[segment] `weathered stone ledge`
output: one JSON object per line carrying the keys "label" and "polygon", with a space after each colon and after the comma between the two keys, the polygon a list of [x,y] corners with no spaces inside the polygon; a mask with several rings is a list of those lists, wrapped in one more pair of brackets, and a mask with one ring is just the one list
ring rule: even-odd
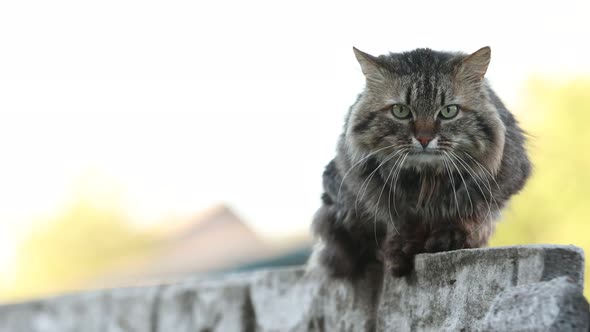
{"label": "weathered stone ledge", "polygon": [[590,325],[588,304],[582,294],[584,258],[581,249],[571,246],[539,246],[538,245],[467,250],[417,256],[414,273],[404,278],[384,277],[377,266],[356,282],[326,280],[318,271],[307,272],[302,268],[295,268],[229,275],[212,280],[187,280],[180,283],[149,287],[93,291],[18,304],[0,306],[0,332],[107,332],[261,331],[588,331]]}

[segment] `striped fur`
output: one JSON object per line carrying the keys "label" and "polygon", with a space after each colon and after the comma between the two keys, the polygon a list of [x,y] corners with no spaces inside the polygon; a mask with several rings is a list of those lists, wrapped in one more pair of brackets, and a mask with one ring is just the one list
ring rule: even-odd
{"label": "striped fur", "polygon": [[[320,243],[313,255],[315,262],[336,277],[354,277],[363,274],[368,264],[383,262],[395,276],[410,272],[414,255],[421,252],[433,252],[485,246],[493,231],[495,221],[511,196],[521,190],[532,169],[526,153],[523,132],[514,118],[490,87],[484,77],[490,60],[491,50],[487,47],[470,55],[419,49],[403,53],[393,53],[375,57],[354,49],[366,79],[366,87],[349,110],[335,157],[327,166],[323,178],[324,189],[323,202],[314,219],[312,230]],[[391,114],[392,104],[403,104],[412,109],[412,118],[401,120]],[[459,105],[460,111],[454,119],[446,120],[436,115],[447,105]],[[426,149],[419,144],[416,137],[425,135],[432,139]]]}

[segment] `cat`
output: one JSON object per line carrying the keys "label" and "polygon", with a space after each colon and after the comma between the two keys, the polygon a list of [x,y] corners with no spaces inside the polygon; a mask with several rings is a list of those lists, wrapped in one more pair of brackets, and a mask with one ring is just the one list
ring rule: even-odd
{"label": "cat", "polygon": [[484,47],[470,55],[422,49],[401,53],[392,53],[376,57],[353,48],[366,80],[364,89],[350,109],[345,119],[344,130],[340,137],[335,158],[327,165],[323,175],[322,205],[313,217],[312,230],[317,240],[309,265],[321,265],[331,277],[359,277],[370,263],[382,264],[394,276],[408,275],[413,268],[413,257],[419,253],[430,253],[485,246],[494,230],[497,219],[510,198],[522,189],[531,172],[531,166],[525,147],[525,135],[514,117],[491,88],[484,76],[490,63],[491,48]]}

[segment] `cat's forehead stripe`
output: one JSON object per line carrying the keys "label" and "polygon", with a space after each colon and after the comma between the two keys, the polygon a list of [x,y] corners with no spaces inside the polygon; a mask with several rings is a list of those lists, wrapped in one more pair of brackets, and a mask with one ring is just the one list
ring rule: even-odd
{"label": "cat's forehead stripe", "polygon": [[431,81],[431,77],[430,73],[426,72],[420,81],[421,85],[421,91],[423,95],[424,101],[428,100],[428,101],[432,100],[433,86],[432,82]]}
{"label": "cat's forehead stripe", "polygon": [[408,86],[407,91],[406,89],[405,103],[408,105],[412,104],[411,103],[412,87],[413,86]]}

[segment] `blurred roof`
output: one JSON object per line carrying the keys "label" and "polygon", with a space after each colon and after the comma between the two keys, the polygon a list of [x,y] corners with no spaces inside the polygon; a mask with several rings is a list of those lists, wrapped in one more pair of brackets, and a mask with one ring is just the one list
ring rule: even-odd
{"label": "blurred roof", "polygon": [[150,252],[135,261],[129,262],[120,268],[96,281],[100,286],[127,285],[144,284],[164,280],[174,279],[192,274],[229,269],[233,267],[268,258],[277,253],[256,234],[237,216],[226,205],[220,205],[208,210],[187,222],[174,224],[158,231],[163,237]]}

